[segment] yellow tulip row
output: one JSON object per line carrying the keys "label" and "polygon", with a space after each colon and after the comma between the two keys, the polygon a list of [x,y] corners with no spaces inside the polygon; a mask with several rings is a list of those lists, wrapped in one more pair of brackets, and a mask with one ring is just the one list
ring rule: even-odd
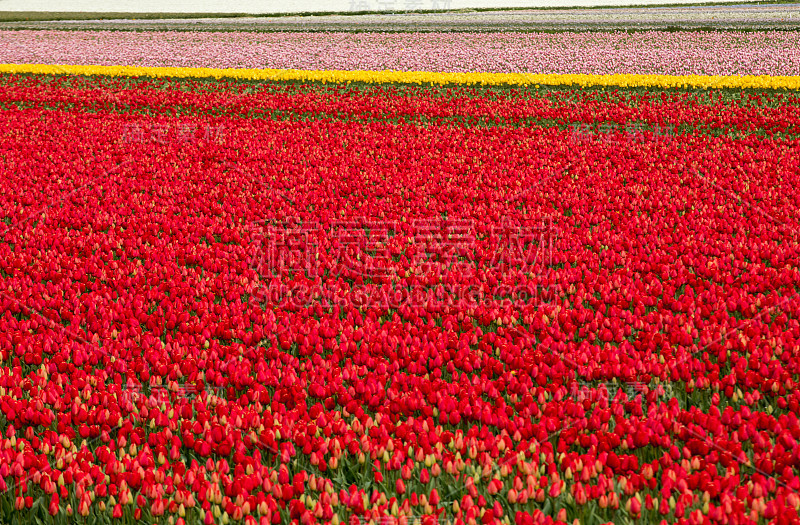
{"label": "yellow tulip row", "polygon": [[452,84],[494,86],[499,85],[524,86],[535,85],[588,87],[593,86],[680,88],[786,89],[791,90],[800,90],[800,76],[715,76],[693,75],[683,76],[623,74],[613,75],[571,74],[482,73],[414,72],[392,71],[348,71],[326,70],[317,71],[270,69],[227,69],[205,68],[113,66],[16,64],[0,64],[0,73],[96,75],[123,77],[154,77],[234,79],[276,81],[324,82],[335,83],[358,82],[383,84],[390,83],[425,84]]}

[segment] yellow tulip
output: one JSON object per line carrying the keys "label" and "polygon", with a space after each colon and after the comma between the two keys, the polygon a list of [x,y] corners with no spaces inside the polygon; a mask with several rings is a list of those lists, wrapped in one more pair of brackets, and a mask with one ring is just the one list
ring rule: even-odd
{"label": "yellow tulip", "polygon": [[629,86],[664,88],[674,87],[693,88],[738,88],[797,89],[800,85],[800,76],[729,76],[725,77],[697,75],[674,76],[666,75],[599,75],[577,74],[528,74],[432,72],[308,70],[246,69],[116,66],[21,64],[0,64],[0,73],[29,74],[71,74],[76,75],[128,77],[225,78],[270,81],[311,81],[341,83],[358,82],[370,83],[463,84],[467,85],[566,86]]}

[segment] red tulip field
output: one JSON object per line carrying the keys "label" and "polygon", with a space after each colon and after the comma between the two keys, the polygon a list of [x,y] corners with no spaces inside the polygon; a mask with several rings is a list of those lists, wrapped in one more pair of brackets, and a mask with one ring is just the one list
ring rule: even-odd
{"label": "red tulip field", "polygon": [[0,523],[19,524],[434,524],[654,523],[719,524],[800,523],[800,168],[800,97],[793,91],[549,87],[525,88],[296,83],[4,74],[0,85]]}

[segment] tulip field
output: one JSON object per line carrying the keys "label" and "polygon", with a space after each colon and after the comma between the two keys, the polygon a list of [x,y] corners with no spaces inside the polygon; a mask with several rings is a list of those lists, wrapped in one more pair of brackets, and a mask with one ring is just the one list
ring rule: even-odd
{"label": "tulip field", "polygon": [[[753,58],[745,77],[670,77],[669,62],[607,78],[566,66],[549,77],[540,60],[517,83],[452,68],[452,76],[321,72],[195,74],[178,64],[132,63],[139,70],[83,66],[0,65],[0,524],[443,524],[648,523],[723,524],[800,523],[800,114],[799,77],[794,48],[773,78]],[[730,60],[702,56],[708,71],[692,73],[689,62],[674,64],[676,74],[734,75]],[[273,67],[250,59],[211,67]]]}
{"label": "tulip field", "polygon": [[6,63],[39,63],[44,56],[54,63],[63,64],[189,67],[272,68],[312,70],[371,70],[553,73],[707,75],[800,75],[800,31],[711,31],[685,32],[651,31],[645,32],[523,33],[449,32],[433,33],[323,32],[305,33],[301,32],[135,31],[90,31],[18,30],[4,42],[0,54]]}

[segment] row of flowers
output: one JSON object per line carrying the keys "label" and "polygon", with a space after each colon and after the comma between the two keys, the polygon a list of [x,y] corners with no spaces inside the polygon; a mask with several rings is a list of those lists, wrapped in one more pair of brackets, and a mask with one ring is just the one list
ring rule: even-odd
{"label": "row of flowers", "polygon": [[[570,141],[570,131],[554,126],[485,127],[431,122],[437,111],[514,114],[522,100],[492,92],[444,97],[385,89],[364,93],[318,88],[267,91],[236,98],[234,113],[209,114],[231,95],[229,84],[199,86],[86,84],[80,89],[22,76],[2,90],[0,236],[0,521],[22,518],[171,523],[362,523],[388,517],[404,522],[519,523],[624,521],[702,523],[791,522],[800,504],[800,401],[798,229],[797,139],[753,136],[741,139],[680,132],[669,142]],[[414,124],[335,118],[272,118],[262,110],[321,109],[330,114],[346,107],[420,116]],[[490,294],[524,285],[556,290],[547,300],[465,301],[455,292],[466,289]],[[581,111],[625,123],[642,100],[587,100]],[[704,107],[695,96],[651,99],[667,122],[676,122]],[[356,300],[366,286],[381,291],[443,289],[413,301]],[[722,124],[731,126],[766,109],[731,103],[715,107]],[[164,141],[122,140],[131,123],[167,128]],[[550,109],[553,100],[533,94],[524,108]],[[195,140],[178,140],[182,125],[197,131]],[[796,99],[782,97],[788,112]]]}
{"label": "row of flowers", "polygon": [[[449,10],[456,7],[451,0],[349,0],[338,7],[344,7],[350,13],[315,17],[290,15],[274,17],[251,17],[184,19],[139,19],[117,20],[110,24],[102,20],[70,21],[70,30],[84,29],[106,31],[152,31],[166,28],[187,31],[241,31],[264,32],[276,31],[329,32],[333,30],[367,32],[409,32],[486,31],[499,32],[522,31],[565,31],[608,30],[612,29],[642,31],[674,28],[697,29],[713,27],[721,31],[732,30],[746,31],[796,28],[800,16],[793,5],[776,3],[767,4],[677,5],[668,8],[626,7],[556,9],[526,9],[498,11],[460,10],[455,17],[452,11],[419,13],[415,10]],[[31,22],[10,23],[8,27],[30,27],[40,30],[52,30],[52,24]],[[356,16],[352,14],[371,10],[375,13]],[[643,3],[657,4],[658,0]]]}
{"label": "row of flowers", "polygon": [[[761,136],[791,138],[800,135],[800,100],[795,92],[752,93],[730,96],[712,92],[704,93],[611,90],[598,92],[561,88],[530,97],[521,89],[509,89],[486,96],[474,88],[423,88],[415,86],[377,85],[362,90],[333,85],[320,90],[299,84],[273,85],[269,84],[249,85],[231,80],[198,84],[192,79],[160,79],[120,77],[56,77],[44,82],[38,77],[11,75],[6,77],[0,99],[4,107],[36,107],[85,112],[111,111],[162,117],[129,122],[118,139],[123,141],[179,144],[200,139],[216,141],[229,132],[223,123],[191,119],[210,116],[301,120],[330,118],[361,123],[396,121],[425,126],[433,124],[453,127],[514,128],[522,126],[541,130],[565,132],[560,138],[571,143],[644,144],[670,143],[675,135],[682,133],[737,137]],[[98,81],[109,91],[103,96],[88,98],[86,88],[96,88]],[[183,115],[189,121],[177,121],[169,117]]]}
{"label": "row of flowers", "polygon": [[160,67],[194,67],[363,71],[397,70],[401,71],[480,72],[523,74],[634,74],[731,76],[736,75],[766,75],[795,76],[800,74],[800,31],[743,32],[682,32],[484,33],[443,32],[439,33],[354,33],[336,32],[298,33],[147,31],[23,31],[3,32],[3,46],[0,50],[0,63],[37,63],[45,59],[51,63],[85,65],[116,65]]}
{"label": "row of flowers", "polygon": [[478,73],[394,71],[357,71],[273,69],[225,69],[201,67],[161,67],[25,64],[0,64],[0,73],[65,75],[95,75],[133,77],[154,77],[234,79],[265,81],[343,83],[398,83],[409,84],[503,86],[574,86],[578,87],[597,86],[665,88],[750,89],[800,90],[800,76],[739,75],[731,76],[614,74],[603,75],[583,74]]}

